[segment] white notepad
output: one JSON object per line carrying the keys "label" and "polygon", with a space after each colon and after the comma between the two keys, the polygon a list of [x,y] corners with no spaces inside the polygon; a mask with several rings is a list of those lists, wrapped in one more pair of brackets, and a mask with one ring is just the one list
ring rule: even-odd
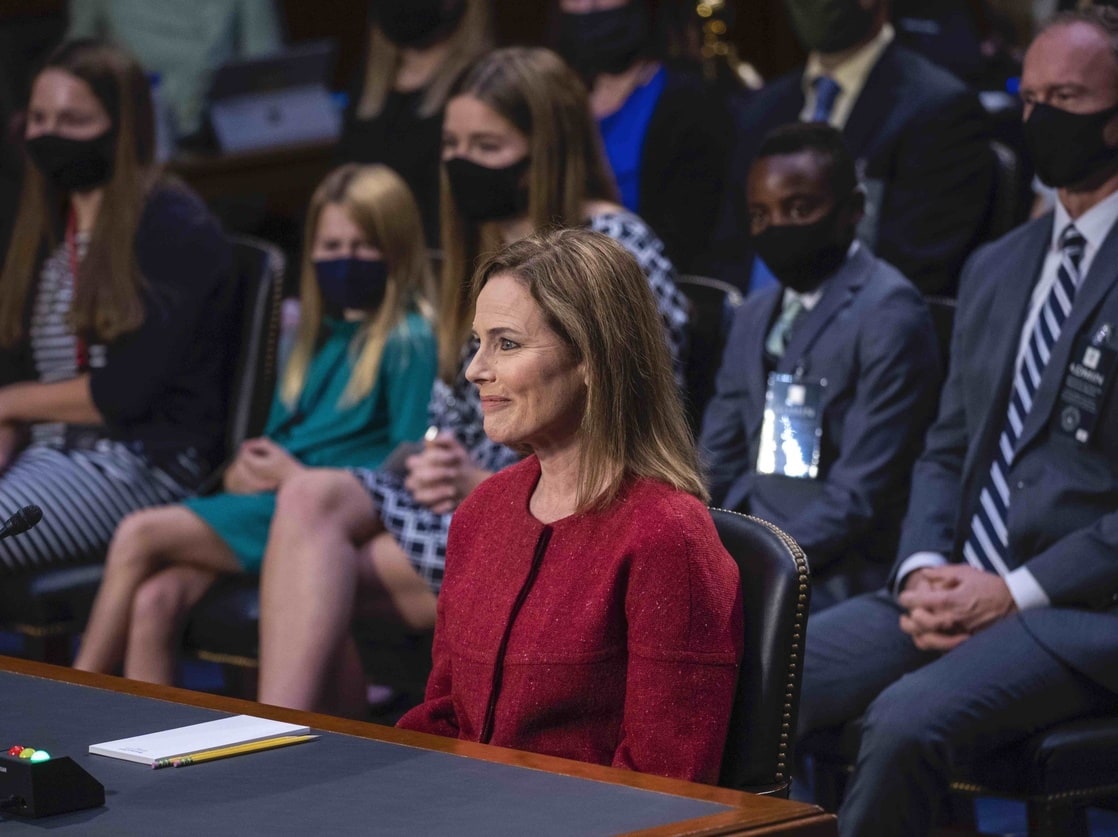
{"label": "white notepad", "polygon": [[203,723],[112,741],[90,745],[88,753],[152,765],[158,760],[195,753],[221,747],[253,742],[274,737],[309,733],[309,727],[244,715],[240,715]]}

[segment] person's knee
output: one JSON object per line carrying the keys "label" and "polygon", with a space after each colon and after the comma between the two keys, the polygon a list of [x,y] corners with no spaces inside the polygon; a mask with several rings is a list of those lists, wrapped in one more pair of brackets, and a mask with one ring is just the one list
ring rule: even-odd
{"label": "person's knee", "polygon": [[308,531],[315,531],[320,527],[339,527],[348,530],[367,526],[372,515],[372,504],[365,490],[357,480],[345,471],[326,469],[307,469],[293,476],[282,485],[277,495],[276,518],[289,522],[295,522]]}
{"label": "person's knee", "polygon": [[131,614],[131,624],[134,631],[140,631],[146,634],[165,634],[173,630],[179,620],[185,617],[187,608],[183,587],[174,576],[160,574],[148,579],[138,587],[133,598]]}
{"label": "person's knee", "polygon": [[322,469],[307,469],[288,479],[280,488],[277,499],[277,514],[281,513],[296,516],[302,519],[328,518],[334,515],[352,499],[354,493],[361,490],[360,485],[345,472]]}
{"label": "person's knee", "polygon": [[165,530],[163,509],[146,509],[130,513],[122,519],[115,532],[111,541],[107,559],[110,565],[122,563],[151,562],[159,548],[162,534]]}
{"label": "person's knee", "polygon": [[923,752],[930,752],[942,742],[941,722],[944,716],[936,706],[936,684],[922,683],[919,676],[908,675],[902,678],[882,692],[869,706],[863,718],[862,731],[862,752],[906,753],[911,756]]}

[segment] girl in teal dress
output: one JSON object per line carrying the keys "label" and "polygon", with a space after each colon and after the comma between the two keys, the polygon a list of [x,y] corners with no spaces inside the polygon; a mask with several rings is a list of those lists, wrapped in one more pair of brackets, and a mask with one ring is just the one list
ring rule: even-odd
{"label": "girl in teal dress", "polygon": [[95,671],[114,671],[123,663],[126,677],[172,683],[181,631],[187,613],[220,574],[259,571],[279,491],[288,479],[306,468],[377,467],[398,445],[420,439],[425,428],[427,399],[435,375],[436,353],[427,300],[432,282],[418,212],[405,183],[387,167],[348,165],[333,171],[317,189],[308,210],[301,280],[301,315],[291,354],[284,366],[264,435],[244,442],[223,473],[224,492],[136,513],[122,521],[110,546],[105,573],[74,667]]}

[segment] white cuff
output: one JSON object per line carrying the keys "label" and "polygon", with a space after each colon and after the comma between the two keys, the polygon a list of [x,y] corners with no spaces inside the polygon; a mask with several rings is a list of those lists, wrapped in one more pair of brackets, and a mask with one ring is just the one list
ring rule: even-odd
{"label": "white cuff", "polygon": [[894,596],[898,595],[903,588],[905,580],[909,574],[919,569],[946,565],[948,561],[944,554],[928,551],[923,551],[911,554],[900,566],[896,575],[893,592]]}
{"label": "white cuff", "polygon": [[1050,599],[1031,573],[1026,567],[1022,566],[1004,576],[1004,580],[1018,609],[1022,611],[1029,609],[1049,606]]}

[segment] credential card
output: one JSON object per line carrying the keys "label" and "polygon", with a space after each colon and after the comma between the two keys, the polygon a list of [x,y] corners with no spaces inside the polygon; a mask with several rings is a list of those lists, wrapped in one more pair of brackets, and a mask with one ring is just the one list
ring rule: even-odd
{"label": "credential card", "polygon": [[821,404],[825,381],[811,381],[786,374],[771,373],[769,377],[756,469],[758,473],[783,475],[790,478],[813,479],[818,475],[822,429],[821,424]]}

